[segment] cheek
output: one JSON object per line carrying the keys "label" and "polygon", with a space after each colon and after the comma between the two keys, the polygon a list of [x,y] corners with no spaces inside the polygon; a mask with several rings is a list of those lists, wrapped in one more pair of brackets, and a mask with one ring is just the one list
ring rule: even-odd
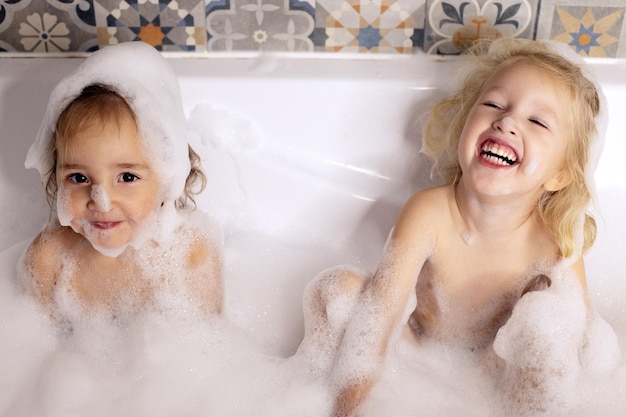
{"label": "cheek", "polygon": [[72,205],[71,193],[62,185],[60,185],[57,191],[56,199],[56,204],[57,214],[60,224],[64,226],[69,226],[71,222],[74,217],[74,211]]}
{"label": "cheek", "polygon": [[471,162],[474,157],[476,152],[475,147],[472,141],[468,139],[467,131],[463,130],[459,138],[456,155],[460,165],[465,166]]}
{"label": "cheek", "polygon": [[535,172],[538,164],[538,160],[535,158],[531,157],[527,159],[529,160],[525,160],[525,164],[522,170],[522,173],[526,176],[532,176]]}
{"label": "cheek", "polygon": [[134,205],[135,208],[134,213],[135,220],[138,222],[142,222],[146,220],[151,218],[157,211],[160,205],[156,197],[151,195],[141,199],[137,201]]}

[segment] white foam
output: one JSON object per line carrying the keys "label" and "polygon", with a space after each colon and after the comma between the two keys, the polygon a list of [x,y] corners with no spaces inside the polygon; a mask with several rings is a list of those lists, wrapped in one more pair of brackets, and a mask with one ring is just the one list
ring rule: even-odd
{"label": "white foam", "polygon": [[[551,287],[546,290],[529,292],[516,304],[511,318],[499,331],[494,344],[494,349],[498,356],[505,360],[506,368],[502,386],[505,395],[503,407],[511,414],[523,415],[527,412],[536,413],[540,411],[546,415],[551,415],[571,407],[575,399],[577,381],[581,372],[578,353],[582,344],[585,327],[585,309],[580,291],[571,291],[561,288],[567,285],[553,278]],[[568,278],[576,280],[574,276]]]}
{"label": "white foam", "polygon": [[107,212],[111,210],[111,205],[110,200],[105,188],[99,184],[95,184],[91,186],[91,197],[96,205],[97,209],[102,212]]}
{"label": "white foam", "polygon": [[66,189],[65,185],[62,182],[58,187],[57,193],[55,197],[56,207],[56,212],[58,219],[59,223],[63,226],[70,226],[72,220],[74,216],[72,209],[71,204],[69,193]]}
{"label": "white foam", "polygon": [[164,199],[175,200],[181,196],[189,170],[188,147],[185,116],[183,110],[178,80],[171,67],[158,51],[143,42],[127,42],[117,45],[106,47],[92,54],[75,71],[59,82],[51,94],[45,114],[35,141],[29,150],[25,164],[27,168],[37,168],[45,185],[54,162],[51,155],[48,151],[58,117],[68,104],[81,93],[84,88],[92,84],[98,83],[113,87],[123,96],[136,114],[140,134],[149,157],[160,177],[162,195]]}
{"label": "white foam", "polygon": [[[350,216],[343,216],[329,229],[325,221],[334,217],[309,216],[307,226],[325,233],[303,235],[299,227],[284,220],[291,210],[278,202],[308,198],[313,181],[265,161],[256,162],[268,170],[250,170],[245,182],[256,176],[264,184],[269,167],[278,170],[271,187],[286,200],[266,200],[273,215],[268,221],[284,224],[283,229],[262,227],[263,218],[245,194],[237,194],[236,205],[221,204],[225,195],[206,193],[200,196],[201,207],[240,220],[229,223],[225,234],[226,322],[200,321],[184,307],[157,312],[144,312],[115,323],[86,315],[75,326],[73,334],[59,337],[43,311],[13,287],[17,258],[25,243],[0,255],[0,385],[0,414],[16,416],[88,415],[93,416],[179,415],[328,416],[334,400],[326,385],[304,378],[298,356],[291,358],[302,336],[302,295],[305,284],[320,271],[339,262],[360,265],[371,271],[376,265],[388,227],[382,224],[395,216],[393,204],[404,195],[386,181],[396,195],[389,201],[382,194],[372,197],[381,204],[349,207]],[[436,344],[416,346],[402,337],[390,350],[381,380],[364,406],[363,416],[395,415],[503,416],[489,407],[496,397],[488,379],[466,354]],[[626,273],[622,260],[624,187],[604,190],[601,196],[609,210],[599,243],[593,248],[587,265],[591,296],[618,333],[617,342],[625,342],[624,277]],[[592,326],[599,341],[586,350],[585,362],[593,371],[577,391],[579,401],[568,416],[623,416],[626,363],[613,348],[616,337],[601,324]],[[394,139],[388,131],[391,125],[406,129],[406,120],[380,118],[387,107],[397,116],[399,102],[409,105],[409,89],[403,85],[390,106],[376,106],[375,127],[383,126],[385,131],[374,135],[363,117],[354,118],[358,126],[339,132],[355,142],[344,146],[370,150],[370,145],[387,148]],[[244,142],[240,148],[228,149],[228,142],[198,148],[203,159],[238,173],[259,148]],[[253,87],[270,81],[255,80],[242,89],[240,81],[221,76],[210,88],[223,89],[220,100],[235,100],[232,105],[265,111],[241,97],[256,96],[269,101]],[[332,83],[332,91],[339,96],[341,87],[354,86],[344,106],[389,100],[383,92],[374,100],[358,100],[373,84],[352,81],[346,84]],[[326,207],[334,214],[349,200],[321,193],[312,197],[317,212]],[[337,147],[337,132],[311,129],[312,136],[302,133],[301,141],[314,148],[315,140],[329,139],[328,148]],[[296,111],[262,127],[269,139],[276,136],[270,126],[282,126],[287,132],[304,131],[301,125],[287,125]],[[21,204],[11,204],[2,212],[5,219],[31,220]],[[545,332],[559,329],[545,319],[555,315],[550,308],[541,308],[545,315],[535,315]],[[24,238],[24,230],[11,228],[5,239],[10,243]],[[322,185],[326,190],[337,182],[333,176],[316,175]],[[207,78],[188,77],[189,91],[197,89]],[[422,79],[422,68],[430,68],[430,62],[422,61],[410,69]],[[204,77],[213,66],[222,66],[220,60],[207,63],[198,74]],[[219,169],[208,180],[220,183],[228,173]],[[373,227],[364,213],[380,212]],[[171,230],[175,222],[167,216],[161,224]],[[394,149],[389,164],[394,166],[398,153],[410,153]],[[281,97],[282,101],[295,94],[303,107],[298,89]],[[332,114],[345,114],[330,103],[326,102]],[[319,90],[320,74],[315,74],[316,85],[306,93]],[[296,185],[287,192],[283,183],[293,179]],[[238,156],[224,162],[219,152]],[[382,157],[378,150],[370,155],[373,161]],[[314,109],[298,110],[310,117]],[[302,61],[316,69],[319,62]],[[560,306],[558,311],[569,313],[568,306]],[[337,303],[334,313],[346,311]],[[606,376],[617,360],[618,368]],[[533,310],[531,297],[525,309]],[[518,321],[509,327],[524,328]],[[354,113],[366,112],[366,105]],[[442,67],[436,67],[438,80]],[[391,91],[386,84],[380,91]],[[231,94],[238,89],[246,94]]]}

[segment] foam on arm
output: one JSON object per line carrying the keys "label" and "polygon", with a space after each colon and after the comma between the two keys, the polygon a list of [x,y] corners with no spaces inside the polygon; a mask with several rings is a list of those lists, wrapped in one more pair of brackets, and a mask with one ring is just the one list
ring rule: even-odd
{"label": "foam on arm", "polygon": [[410,296],[415,289],[420,270],[432,250],[433,234],[426,220],[428,211],[423,198],[418,194],[407,203],[387,242],[379,268],[364,290],[352,318],[348,324],[332,375],[332,382],[338,391],[338,396],[335,411],[336,416],[348,416],[363,400],[369,392],[383,364],[387,347],[393,331],[398,326]]}

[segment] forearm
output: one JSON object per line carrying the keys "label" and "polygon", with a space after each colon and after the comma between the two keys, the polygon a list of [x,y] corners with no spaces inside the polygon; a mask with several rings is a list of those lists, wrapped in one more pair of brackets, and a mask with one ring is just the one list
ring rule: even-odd
{"label": "forearm", "polygon": [[360,308],[347,327],[338,354],[332,374],[332,385],[336,388],[335,417],[356,415],[354,413],[369,394],[383,367],[391,325],[388,316],[380,313],[382,309],[370,303],[361,303]]}
{"label": "forearm", "polygon": [[504,362],[502,378],[500,386],[506,400],[512,407],[521,406],[528,410],[542,411],[545,407],[565,406],[575,393],[575,386],[580,371],[579,350],[583,342],[584,331],[586,324],[587,310],[582,290],[571,271],[565,271],[564,275],[557,273],[553,274],[550,288],[525,294],[517,303],[509,320],[499,331],[494,342],[494,351]]}

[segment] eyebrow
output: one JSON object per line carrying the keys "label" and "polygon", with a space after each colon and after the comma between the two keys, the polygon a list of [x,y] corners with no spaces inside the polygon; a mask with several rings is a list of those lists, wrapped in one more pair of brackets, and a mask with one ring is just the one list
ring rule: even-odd
{"label": "eyebrow", "polygon": [[85,167],[84,165],[74,164],[69,164],[65,163],[60,166],[61,169],[70,170],[80,170],[85,169]]}
{"label": "eyebrow", "polygon": [[131,163],[120,163],[115,166],[119,168],[130,169],[149,169],[149,166],[145,164]]}
{"label": "eyebrow", "polygon": [[[120,163],[115,165],[115,167],[123,169],[137,169],[142,170],[149,169],[149,165],[134,163]],[[66,163],[61,165],[60,169],[71,170],[86,170],[88,166],[79,164],[68,164]]]}

